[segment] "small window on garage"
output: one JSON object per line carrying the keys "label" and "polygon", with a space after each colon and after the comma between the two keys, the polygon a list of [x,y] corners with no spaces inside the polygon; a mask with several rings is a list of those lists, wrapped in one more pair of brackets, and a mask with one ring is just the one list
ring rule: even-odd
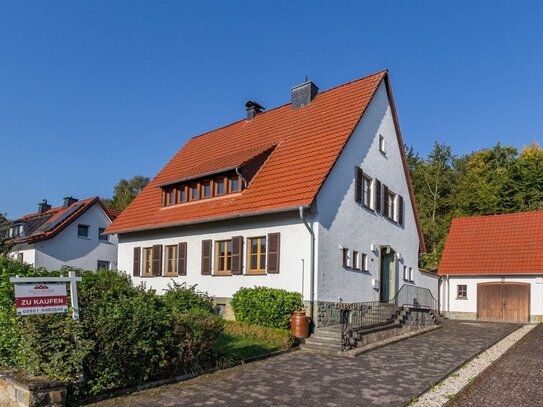
{"label": "small window on garage", "polygon": [[466,299],[467,297],[467,285],[457,285],[457,298],[460,299]]}

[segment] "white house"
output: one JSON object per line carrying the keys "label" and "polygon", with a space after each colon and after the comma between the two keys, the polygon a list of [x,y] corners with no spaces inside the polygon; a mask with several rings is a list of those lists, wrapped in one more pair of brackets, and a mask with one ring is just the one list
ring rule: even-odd
{"label": "white house", "polygon": [[424,242],[414,202],[412,189],[387,71],[383,71],[320,93],[314,83],[307,82],[291,89],[291,103],[266,111],[256,102],[247,102],[247,118],[193,138],[177,153],[144,190],[110,226],[106,233],[117,233],[119,237],[118,268],[134,276],[135,283],[143,282],[160,292],[166,291],[169,281],[185,282],[213,295],[219,305],[228,309],[229,300],[240,287],[265,286],[300,292],[318,326],[325,323],[325,309],[336,308],[340,301],[356,302],[392,299],[403,283],[427,287],[437,296],[437,275],[418,271],[419,251],[424,251]]}
{"label": "white house", "polygon": [[451,318],[517,322],[543,322],[543,211],[530,212],[454,219],[448,237],[439,269],[442,280],[440,287],[441,305],[442,312]]}
{"label": "white house", "polygon": [[87,270],[96,270],[100,268],[111,269],[117,269],[117,237],[104,234],[105,230],[116,217],[119,212],[113,209],[106,207],[98,197],[80,200],[68,196],[64,201],[63,206],[52,208],[46,200],[38,205],[38,212],[24,216],[12,222],[8,232],[14,243],[10,256],[14,258],[37,267],[42,267],[52,270],[58,270],[63,266],[68,266],[80,268]]}

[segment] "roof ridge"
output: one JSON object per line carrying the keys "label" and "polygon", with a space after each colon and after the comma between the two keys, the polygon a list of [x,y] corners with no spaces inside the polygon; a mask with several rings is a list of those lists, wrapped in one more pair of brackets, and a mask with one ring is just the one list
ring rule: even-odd
{"label": "roof ridge", "polygon": [[[388,74],[388,69],[383,69],[383,70],[370,74],[330,88],[318,93],[317,96],[328,93],[329,92],[352,84],[369,78],[373,76]],[[215,132],[243,122],[247,122],[247,119],[241,119],[230,123],[191,137],[187,142],[187,143],[194,139],[195,139],[211,134]],[[257,117],[260,116],[260,117],[266,114],[285,107],[291,105],[291,102],[290,102],[272,108],[263,112],[259,113]]]}
{"label": "roof ridge", "polygon": [[500,217],[509,217],[520,216],[530,214],[540,213],[543,214],[543,209],[538,209],[540,210],[534,210],[522,212],[517,212],[497,214],[480,215],[472,216],[467,216],[457,217],[453,219],[453,223],[455,221],[465,220],[478,219],[488,219]]}

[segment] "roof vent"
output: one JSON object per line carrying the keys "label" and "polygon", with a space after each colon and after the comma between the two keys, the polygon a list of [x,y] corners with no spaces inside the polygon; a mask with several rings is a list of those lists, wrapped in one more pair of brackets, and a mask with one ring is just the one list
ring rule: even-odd
{"label": "roof vent", "polygon": [[318,93],[318,87],[311,81],[306,78],[305,82],[292,88],[291,89],[291,103],[293,110],[310,104]]}
{"label": "roof vent", "polygon": [[66,208],[67,208],[70,206],[74,203],[78,201],[78,199],[70,196],[62,198],[64,199],[63,207]]}
{"label": "roof vent", "polygon": [[247,114],[247,120],[252,120],[257,114],[262,112],[265,108],[256,102],[254,101],[249,101],[244,105],[246,106]]}
{"label": "roof vent", "polygon": [[38,204],[38,213],[41,214],[47,212],[50,208],[51,210],[51,205],[49,205],[46,199],[42,199],[44,200],[42,202]]}

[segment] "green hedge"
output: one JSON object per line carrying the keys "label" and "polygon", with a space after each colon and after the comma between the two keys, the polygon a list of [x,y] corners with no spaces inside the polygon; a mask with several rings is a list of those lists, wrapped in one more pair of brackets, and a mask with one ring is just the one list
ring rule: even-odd
{"label": "green hedge", "polygon": [[302,301],[301,294],[284,290],[265,287],[256,287],[252,288],[242,288],[234,294],[231,303],[236,319],[236,320],[253,324],[275,328],[288,329],[290,325],[290,318],[294,311],[301,310],[303,306]]}
{"label": "green hedge", "polygon": [[78,286],[80,310],[80,322],[75,322],[68,315],[57,314],[17,317],[15,313],[13,284],[9,283],[9,276],[36,276],[48,273],[0,256],[0,364],[22,368],[34,374],[44,374],[56,379],[72,381],[70,391],[72,400],[86,398],[114,389],[133,386],[150,381],[207,368],[215,364],[214,345],[223,330],[224,321],[213,312],[211,298],[197,291],[195,287],[172,285],[166,295],[160,296],[142,286],[134,287],[129,276],[114,271],[80,272],[83,280]]}

